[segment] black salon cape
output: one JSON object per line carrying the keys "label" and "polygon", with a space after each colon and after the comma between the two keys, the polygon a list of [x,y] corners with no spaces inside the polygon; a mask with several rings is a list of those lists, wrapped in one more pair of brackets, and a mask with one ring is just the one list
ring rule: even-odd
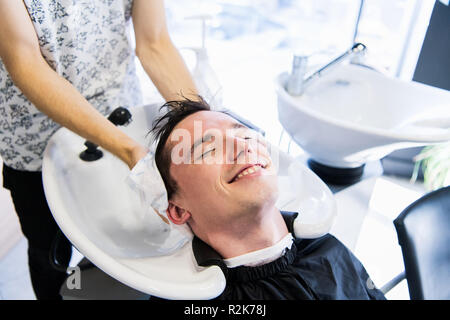
{"label": "black salon cape", "polygon": [[[227,268],[219,254],[200,239],[194,237],[193,244],[193,250],[198,264],[202,266],[217,265],[222,269],[226,278],[226,288],[217,299],[222,300],[304,300],[331,299],[336,300],[349,299],[354,300],[385,299],[383,293],[375,288],[361,262],[338,240],[329,233],[317,239],[294,239],[292,246],[283,256],[272,262],[261,266],[253,267],[242,266],[234,268]],[[293,234],[293,222],[298,214],[294,212],[282,212],[284,218],[289,230]]]}

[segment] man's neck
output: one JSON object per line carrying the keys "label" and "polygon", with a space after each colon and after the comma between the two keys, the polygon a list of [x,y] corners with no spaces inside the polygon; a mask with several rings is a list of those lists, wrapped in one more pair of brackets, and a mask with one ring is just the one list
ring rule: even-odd
{"label": "man's neck", "polygon": [[220,231],[216,231],[204,240],[221,255],[225,259],[234,257],[251,252],[273,246],[289,233],[284,220],[280,212],[276,207],[273,207],[259,214],[249,215],[234,224],[234,226],[230,226]]}

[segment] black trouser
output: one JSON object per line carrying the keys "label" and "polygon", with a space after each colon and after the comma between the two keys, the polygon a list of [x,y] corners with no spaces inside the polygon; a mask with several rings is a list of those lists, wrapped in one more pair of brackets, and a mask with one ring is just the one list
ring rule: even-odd
{"label": "black trouser", "polygon": [[19,219],[22,231],[28,242],[28,259],[31,281],[37,299],[61,299],[59,292],[62,285],[67,276],[67,274],[54,268],[50,262],[50,256],[52,249],[52,245],[58,232],[63,236],[58,243],[56,255],[59,262],[63,265],[67,266],[70,260],[72,252],[72,248],[71,244],[61,232],[54,219],[47,204],[42,183],[42,172],[37,172],[19,171],[3,165],[3,186],[10,190],[15,209]]}

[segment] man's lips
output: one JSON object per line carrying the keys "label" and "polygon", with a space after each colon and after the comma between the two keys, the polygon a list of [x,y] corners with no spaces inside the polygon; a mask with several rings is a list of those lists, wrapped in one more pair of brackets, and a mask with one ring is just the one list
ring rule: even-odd
{"label": "man's lips", "polygon": [[254,173],[266,168],[267,166],[266,164],[260,163],[257,163],[253,164],[247,164],[242,167],[228,183],[232,183],[236,181],[245,176],[250,175],[254,175]]}

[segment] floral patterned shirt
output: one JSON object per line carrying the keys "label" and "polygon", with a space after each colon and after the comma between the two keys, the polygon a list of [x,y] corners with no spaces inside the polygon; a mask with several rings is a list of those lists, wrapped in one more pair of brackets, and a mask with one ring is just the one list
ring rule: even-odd
{"label": "floral patterned shirt", "polygon": [[[23,0],[27,9],[37,34],[42,55],[50,66],[60,75],[66,79],[98,110],[106,116],[114,109],[120,106],[128,107],[138,105],[142,102],[139,82],[136,75],[133,43],[130,33],[132,0]],[[4,65],[0,59],[0,154],[5,164],[18,170],[41,171],[43,153],[48,141],[60,126],[38,110],[21,92],[13,83]]]}

